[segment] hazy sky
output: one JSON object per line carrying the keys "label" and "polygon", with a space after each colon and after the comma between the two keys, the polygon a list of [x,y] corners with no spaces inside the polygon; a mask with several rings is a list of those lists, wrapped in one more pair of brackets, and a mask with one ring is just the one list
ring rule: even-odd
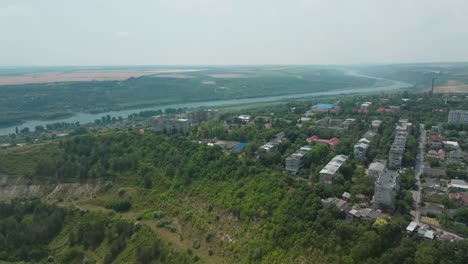
{"label": "hazy sky", "polygon": [[25,0],[0,0],[0,65],[149,65],[228,64],[330,64],[424,62],[433,61],[468,61],[468,0],[462,0],[232,0]]}

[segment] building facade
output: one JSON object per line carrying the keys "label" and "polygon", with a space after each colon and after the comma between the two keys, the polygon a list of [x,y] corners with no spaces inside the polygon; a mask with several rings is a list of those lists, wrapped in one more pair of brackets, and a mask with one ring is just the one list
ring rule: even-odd
{"label": "building facade", "polygon": [[176,133],[181,133],[185,134],[188,133],[190,127],[190,123],[188,119],[183,119],[171,118],[164,116],[160,115],[158,116],[154,116],[151,121],[151,126],[154,132],[160,132],[169,134]]}
{"label": "building facade", "polygon": [[347,156],[343,155],[337,155],[320,171],[319,176],[319,181],[324,184],[328,185],[332,185],[334,182],[336,176],[341,166],[346,162],[347,158]]}
{"label": "building facade", "polygon": [[369,166],[367,172],[367,176],[374,178],[376,180],[384,173],[387,171],[386,162],[385,160],[374,160]]}
{"label": "building facade", "polygon": [[312,150],[312,147],[308,146],[304,146],[288,157],[286,158],[285,163],[285,168],[288,173],[295,175],[304,167],[304,159],[305,155],[308,151]]}
{"label": "building facade", "polygon": [[399,191],[399,177],[397,172],[388,170],[384,173],[380,175],[375,183],[373,200],[372,203],[374,208],[387,209],[393,209],[395,206],[395,199]]}
{"label": "building facade", "polygon": [[461,125],[468,124],[468,111],[460,110],[450,110],[449,112],[448,119],[448,123],[450,124],[457,125]]}

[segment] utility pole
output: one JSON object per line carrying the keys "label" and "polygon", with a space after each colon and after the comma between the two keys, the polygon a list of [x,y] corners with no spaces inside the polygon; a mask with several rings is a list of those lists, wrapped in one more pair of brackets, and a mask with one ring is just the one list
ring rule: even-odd
{"label": "utility pole", "polygon": [[432,86],[431,93],[434,94],[434,83],[435,79],[433,76],[432,81]]}

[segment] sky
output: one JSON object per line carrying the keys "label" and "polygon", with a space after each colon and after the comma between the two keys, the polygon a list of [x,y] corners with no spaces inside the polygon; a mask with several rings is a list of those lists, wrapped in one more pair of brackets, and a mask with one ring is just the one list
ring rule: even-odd
{"label": "sky", "polygon": [[468,1],[464,0],[259,0],[83,0],[76,1],[55,0],[0,0],[0,66],[107,65],[201,65],[278,64],[369,64],[468,61]]}

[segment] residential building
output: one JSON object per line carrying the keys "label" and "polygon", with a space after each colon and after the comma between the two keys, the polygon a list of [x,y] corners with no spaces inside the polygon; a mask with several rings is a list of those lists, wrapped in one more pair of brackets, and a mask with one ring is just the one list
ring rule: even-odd
{"label": "residential building", "polygon": [[199,123],[219,118],[219,112],[218,110],[208,109],[199,109],[190,112],[186,114],[187,118],[188,119],[193,123]]}
{"label": "residential building", "polygon": [[345,209],[347,202],[346,200],[341,199],[334,197],[330,197],[326,199],[322,199],[321,201],[323,205],[330,204],[334,204],[339,210],[343,211]]}
{"label": "residential building", "polygon": [[376,134],[376,132],[374,131],[368,130],[370,131],[368,131],[364,134],[364,138],[369,139],[367,140],[371,140],[375,138]]}
{"label": "residential building", "polygon": [[269,142],[265,144],[260,147],[259,149],[269,153],[276,151],[278,148],[278,144],[272,143],[273,142]]}
{"label": "residential building", "polygon": [[367,110],[372,103],[370,102],[365,102],[361,104],[360,107],[361,110]]}
{"label": "residential building", "polygon": [[397,168],[401,167],[405,150],[405,146],[397,145],[395,145],[395,144],[391,146],[389,153],[389,163],[388,163],[390,167],[394,167]]}
{"label": "residential building", "polygon": [[259,149],[260,150],[270,153],[275,151],[278,150],[279,145],[284,141],[285,134],[283,133],[285,132],[279,132],[274,139],[267,143],[261,146]]}
{"label": "residential building", "polygon": [[316,113],[317,112],[327,113],[330,112],[336,112],[340,110],[340,106],[335,104],[317,104],[312,106],[311,107],[311,111]]}
{"label": "residential building", "polygon": [[433,134],[441,134],[443,132],[443,128],[440,126],[431,126],[430,133]]}
{"label": "residential building", "polygon": [[374,178],[376,180],[377,180],[379,176],[386,172],[387,168],[386,164],[388,163],[384,160],[374,160],[369,166],[367,170],[367,176]]}
{"label": "residential building", "polygon": [[347,156],[343,155],[337,155],[321,170],[319,174],[320,182],[328,185],[332,185],[337,174],[341,166],[346,162],[347,158]]}
{"label": "residential building", "polygon": [[371,129],[374,131],[378,131],[378,130],[380,127],[382,123],[382,121],[380,120],[372,120],[371,125]]}
{"label": "residential building", "polygon": [[342,127],[346,129],[349,129],[351,126],[352,125],[356,122],[356,119],[352,118],[347,118],[346,120],[342,122]]}
{"label": "residential building", "polygon": [[384,173],[380,175],[375,183],[374,191],[373,204],[373,208],[394,208],[395,204],[395,198],[399,191],[399,177],[397,172],[388,170]]}
{"label": "residential building", "polygon": [[303,147],[302,147],[294,153],[287,158],[286,159],[285,164],[285,168],[288,173],[295,175],[303,168],[304,164],[304,157],[307,152],[313,149],[309,146],[305,146]]}
{"label": "residential building", "polygon": [[417,228],[418,227],[418,223],[416,222],[411,222],[406,229],[409,234],[410,232],[410,234],[414,232]]}
{"label": "residential building", "polygon": [[392,167],[398,168],[402,166],[403,157],[405,150],[408,133],[406,132],[397,132],[392,145],[391,146],[389,153],[389,166]]}
{"label": "residential building", "polygon": [[460,149],[458,142],[454,141],[443,141],[443,143],[444,147],[448,149],[452,149],[455,150]]}
{"label": "residential building", "polygon": [[444,140],[438,136],[434,135],[433,137],[432,135],[429,141],[429,145],[431,149],[438,149],[442,148]]}
{"label": "residential building", "polygon": [[465,157],[465,152],[461,151],[463,150],[457,149],[459,150],[450,151],[449,154],[449,159],[452,160],[463,160]]}
{"label": "residential building", "polygon": [[243,122],[247,123],[248,122],[253,118],[249,115],[239,115],[238,118],[240,120]]}
{"label": "residential building", "polygon": [[319,144],[328,144],[332,150],[333,149],[334,149],[337,143],[338,144],[340,140],[340,139],[335,137],[330,139],[321,139],[316,135],[314,135],[310,137],[305,140],[309,143],[311,142],[315,142]]}
{"label": "residential building", "polygon": [[153,131],[158,132],[168,133],[169,134],[174,133],[178,133],[178,132],[186,134],[188,131],[190,127],[190,123],[188,119],[183,119],[171,118],[161,115],[157,115],[159,116],[154,116],[151,121],[151,124]]}
{"label": "residential building", "polygon": [[355,145],[354,146],[354,159],[361,161],[365,159],[366,157],[367,152],[369,148],[369,145],[370,141],[365,138],[363,138]]}
{"label": "residential building", "polygon": [[450,124],[457,125],[461,125],[468,124],[468,111],[462,110],[450,110],[449,112],[448,119],[448,123]]}
{"label": "residential building", "polygon": [[390,110],[391,108],[392,112],[399,112],[400,110],[400,106],[396,106],[390,105],[389,108]]}
{"label": "residential building", "polygon": [[424,174],[428,176],[429,177],[445,177],[447,176],[446,171],[445,169],[437,168],[435,168],[425,167],[424,172]]}
{"label": "residential building", "polygon": [[468,191],[468,183],[466,181],[457,179],[452,179],[448,187],[456,190],[460,190],[465,192]]}
{"label": "residential building", "polygon": [[449,199],[452,200],[457,201],[466,206],[467,204],[468,206],[468,194],[454,193],[449,193]]}

